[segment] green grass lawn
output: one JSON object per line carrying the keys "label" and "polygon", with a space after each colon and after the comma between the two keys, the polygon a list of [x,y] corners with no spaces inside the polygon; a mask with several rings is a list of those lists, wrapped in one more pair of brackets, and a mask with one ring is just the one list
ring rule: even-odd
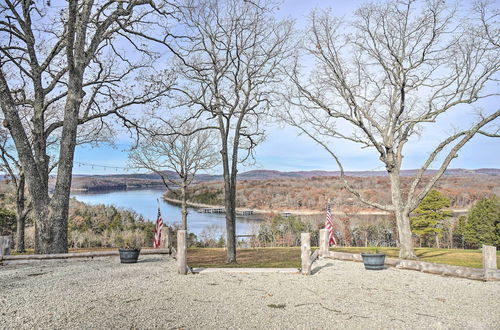
{"label": "green grass lawn", "polygon": [[[300,258],[300,247],[290,247],[288,248],[267,248],[245,249],[238,249],[237,254],[237,258],[238,264],[225,264],[226,254],[225,249],[215,248],[196,248],[188,249],[188,264],[192,267],[227,267],[256,268],[260,267],[281,268],[299,268],[301,263]],[[478,268],[482,268],[482,255],[480,250],[437,249],[431,248],[417,248],[416,252],[418,260],[437,263]],[[334,251],[355,253],[368,252],[373,251],[373,248],[360,247],[342,247],[331,249]],[[389,257],[398,258],[398,248],[378,248],[378,251],[385,253]],[[497,252],[497,263],[500,264],[500,252]]]}

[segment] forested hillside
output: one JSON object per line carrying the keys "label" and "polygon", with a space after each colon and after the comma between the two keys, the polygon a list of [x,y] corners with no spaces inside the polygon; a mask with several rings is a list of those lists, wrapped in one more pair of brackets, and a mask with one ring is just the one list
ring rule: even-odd
{"label": "forested hillside", "polygon": [[[265,180],[243,180],[238,183],[237,194],[237,206],[240,207],[280,211],[287,210],[323,210],[329,198],[336,210],[355,207],[361,210],[369,210],[366,206],[362,205],[352,194],[344,189],[339,177],[313,177],[311,178],[277,179]],[[492,195],[500,195],[500,176],[494,175],[477,175],[460,177],[452,176],[446,176],[437,182],[436,189],[449,198],[453,209],[464,209],[469,207],[476,201],[484,197]],[[373,201],[384,203],[390,201],[389,179],[385,177],[350,177],[349,180],[354,188],[361,191],[363,196]],[[190,188],[189,197],[192,202],[216,205],[222,204],[223,199],[222,182],[207,182],[198,184]],[[410,178],[403,176],[402,181],[406,187],[411,183]],[[166,193],[169,197],[176,198],[176,191]]]}

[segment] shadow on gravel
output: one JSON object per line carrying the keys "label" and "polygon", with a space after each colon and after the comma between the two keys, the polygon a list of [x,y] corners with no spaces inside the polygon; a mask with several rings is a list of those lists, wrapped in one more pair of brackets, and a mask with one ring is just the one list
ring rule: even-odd
{"label": "shadow on gravel", "polygon": [[137,263],[142,263],[155,262],[159,262],[165,260],[161,258],[147,258],[149,259],[139,260],[138,259]]}
{"label": "shadow on gravel", "polygon": [[332,263],[328,263],[322,266],[318,266],[311,270],[311,275],[313,275],[317,273],[324,268],[334,266],[334,264]]}

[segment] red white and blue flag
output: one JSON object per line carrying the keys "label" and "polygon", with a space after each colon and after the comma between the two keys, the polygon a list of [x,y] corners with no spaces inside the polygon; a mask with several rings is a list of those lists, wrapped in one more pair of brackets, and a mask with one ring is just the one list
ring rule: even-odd
{"label": "red white and blue flag", "polygon": [[331,208],[330,203],[328,203],[326,209],[326,216],[325,227],[328,231],[329,235],[329,245],[337,245],[334,235],[333,222],[332,223]]}
{"label": "red white and blue flag", "polygon": [[163,222],[159,206],[158,207],[158,213],[156,222],[154,239],[153,243],[153,247],[155,248],[159,248],[161,243],[161,231],[163,227]]}

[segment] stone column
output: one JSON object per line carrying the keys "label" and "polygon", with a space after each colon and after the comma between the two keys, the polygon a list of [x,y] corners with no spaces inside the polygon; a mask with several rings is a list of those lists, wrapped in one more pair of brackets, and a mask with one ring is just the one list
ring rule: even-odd
{"label": "stone column", "polygon": [[0,256],[9,255],[10,255],[11,237],[12,236],[0,236]]}
{"label": "stone column", "polygon": [[489,272],[492,270],[496,270],[497,268],[496,248],[495,246],[491,246],[483,245],[482,248],[483,263],[483,267],[485,274],[485,278],[487,281],[490,277],[490,276]]}
{"label": "stone column", "polygon": [[310,233],[301,233],[301,261],[302,269],[301,273],[304,275],[310,275],[311,271],[310,252]]}

